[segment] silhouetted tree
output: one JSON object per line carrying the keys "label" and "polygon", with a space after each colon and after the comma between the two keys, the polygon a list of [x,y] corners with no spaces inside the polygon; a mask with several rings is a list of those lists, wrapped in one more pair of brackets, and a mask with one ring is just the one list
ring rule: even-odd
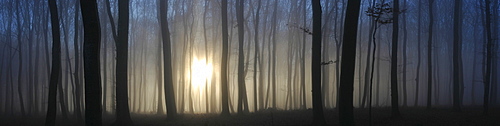
{"label": "silhouetted tree", "polygon": [[321,24],[322,12],[321,7],[320,0],[311,0],[312,4],[313,16],[313,23],[312,46],[312,57],[311,61],[312,91],[313,97],[312,95],[313,101],[313,125],[325,125],[326,123],[324,117],[323,110],[323,106],[321,92],[321,66],[322,68],[321,61],[321,43],[322,45],[321,38],[322,34],[321,33]]}
{"label": "silhouetted tree", "polygon": [[433,36],[433,27],[434,21],[433,8],[433,4],[434,0],[428,0],[429,8],[428,6],[429,18],[428,38],[427,47],[427,88],[427,104],[426,108],[429,109],[431,109],[432,103],[432,81],[433,77],[432,64],[433,64],[432,59],[432,54],[433,42],[432,44]]}
{"label": "silhouetted tree", "polygon": [[392,117],[396,117],[400,115],[399,109],[398,94],[398,75],[397,70],[398,64],[397,66],[398,58],[398,46],[399,20],[399,16],[398,18],[399,12],[399,0],[394,0],[393,15],[393,31],[392,36],[391,63],[391,99]]}
{"label": "silhouetted tree", "polygon": [[227,0],[222,0],[221,3],[221,8],[222,28],[222,49],[221,78],[221,89],[222,95],[221,93],[222,101],[222,113],[220,113],[224,116],[228,116],[229,114],[229,103],[228,99],[229,95],[228,90],[227,69],[228,65],[227,61],[228,53],[228,40],[227,11]]}
{"label": "silhouetted tree", "polygon": [[454,3],[455,7],[454,8],[454,15],[453,28],[454,26],[453,35],[453,107],[454,111],[459,111],[461,110],[460,85],[460,73],[461,65],[460,67],[461,62],[459,56],[460,58],[461,46],[461,41],[459,38],[460,34],[459,25],[461,25],[460,19],[461,8],[461,4],[460,0],[455,0]]}
{"label": "silhouetted tree", "polygon": [[484,81],[483,79],[484,84],[483,111],[483,115],[488,115],[489,106],[490,86],[491,75],[492,57],[492,50],[493,42],[491,28],[491,14],[490,9],[491,11],[490,2],[492,1],[488,0],[485,0],[485,19],[486,39],[487,39],[486,44],[486,71],[484,75]]}
{"label": "silhouetted tree", "polygon": [[353,104],[353,97],[354,79],[355,69],[356,45],[356,41],[358,25],[359,14],[360,8],[360,0],[352,0],[347,2],[347,6],[346,15],[344,23],[344,31],[343,38],[344,38],[342,50],[342,56],[341,65],[342,67],[340,75],[339,104],[339,121],[340,125],[347,126],[354,125]]}
{"label": "silhouetted tree", "polygon": [[85,121],[86,125],[91,126],[98,126],[102,125],[102,89],[100,77],[100,60],[99,56],[100,52],[100,42],[101,38],[98,12],[96,0],[86,0],[84,1],[80,1],[84,30],[84,50],[83,54],[84,58],[85,94]]}
{"label": "silhouetted tree", "polygon": [[[117,55],[116,56],[116,88],[116,119],[113,125],[134,125],[130,117],[130,113],[128,97],[128,51],[129,45],[128,41],[129,19],[129,0],[118,0],[118,23],[117,36],[115,42]],[[110,20],[111,23],[115,21]]]}
{"label": "silhouetted tree", "polygon": [[171,44],[170,35],[167,18],[168,8],[167,10],[168,4],[168,0],[160,0],[160,19],[163,45],[164,73],[164,91],[166,104],[167,112],[167,116],[170,120],[171,119],[175,118],[177,114],[176,107],[174,92],[173,86],[172,71]]}
{"label": "silhouetted tree", "polygon": [[244,65],[244,52],[243,48],[244,40],[244,23],[243,11],[244,1],[242,0],[238,0],[237,3],[236,8],[237,14],[238,36],[238,42],[239,40],[238,47],[238,97],[238,112],[240,115],[243,111],[243,107],[245,108],[244,112],[248,112],[248,104],[246,91]]}
{"label": "silhouetted tree", "polygon": [[55,0],[48,0],[51,18],[52,30],[52,38],[53,42],[52,49],[52,61],[50,77],[49,84],[49,93],[48,98],[47,113],[45,123],[46,126],[51,126],[55,125],[56,113],[56,105],[57,85],[59,81],[59,76],[61,69],[61,54],[60,36],[59,21],[58,14],[57,5]]}

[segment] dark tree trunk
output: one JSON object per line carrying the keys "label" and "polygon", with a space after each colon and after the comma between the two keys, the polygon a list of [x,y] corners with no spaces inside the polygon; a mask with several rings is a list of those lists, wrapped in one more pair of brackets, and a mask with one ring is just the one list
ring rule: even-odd
{"label": "dark tree trunk", "polygon": [[398,28],[399,22],[399,17],[398,19],[399,11],[399,0],[394,0],[393,15],[393,24],[392,43],[391,56],[392,54],[391,61],[391,99],[392,117],[396,117],[400,115],[399,109],[398,94],[398,81],[397,74],[398,76],[397,70],[398,64],[397,66],[398,56],[398,40],[399,26]]}
{"label": "dark tree trunk", "polygon": [[415,92],[414,107],[416,107],[418,106],[419,92],[420,79],[421,55],[421,4],[422,4],[419,0],[418,5],[418,16],[417,20],[418,26],[417,24],[418,29],[417,34],[417,65],[416,70],[415,87]]}
{"label": "dark tree trunk", "polygon": [[[116,88],[115,86],[116,94],[116,119],[113,125],[134,125],[130,117],[129,101],[128,96],[128,51],[129,45],[128,40],[129,18],[129,0],[119,0],[118,3],[118,27],[117,32],[118,32],[116,41],[115,46],[116,44],[116,79]],[[114,21],[109,20],[113,23]]]}
{"label": "dark tree trunk", "polygon": [[322,34],[321,33],[321,21],[322,17],[321,13],[322,13],[320,1],[318,0],[311,0],[312,4],[313,16],[313,21],[312,54],[311,64],[312,76],[312,91],[313,97],[312,95],[313,101],[313,125],[325,125],[326,123],[324,117],[323,110],[323,106],[321,92],[321,43],[322,45],[321,38]]}
{"label": "dark tree trunk", "polygon": [[460,33],[458,29],[461,24],[459,20],[460,16],[460,12],[461,4],[460,0],[458,0],[453,3],[455,3],[454,12],[454,22],[453,43],[454,41],[453,48],[453,107],[454,111],[460,111],[461,109],[461,104],[460,106],[461,101],[460,96],[460,77],[459,77],[461,66],[460,68],[461,61],[459,61],[460,54],[461,50],[460,48],[461,42],[459,38]]}
{"label": "dark tree trunk", "polygon": [[433,26],[434,22],[433,9],[433,4],[434,0],[428,0],[429,8],[429,24],[428,33],[427,52],[427,75],[427,103],[426,107],[427,109],[431,109],[432,103],[432,81],[433,77],[432,64],[433,64],[432,59],[432,54],[433,42],[432,44],[433,36]]}
{"label": "dark tree trunk", "polygon": [[166,0],[160,0],[160,18],[161,22],[162,42],[163,46],[164,72],[164,91],[166,104],[167,112],[167,119],[171,119],[175,118],[177,114],[176,107],[174,92],[172,74],[171,45],[170,34],[168,26],[167,15],[168,11],[167,6],[168,8],[168,1]]}
{"label": "dark tree trunk", "polygon": [[486,46],[486,71],[484,75],[484,81],[483,79],[484,84],[483,111],[483,115],[488,115],[489,104],[490,86],[491,73],[492,57],[492,41],[493,43],[491,28],[491,22],[490,3],[492,1],[488,0],[485,0],[485,15],[486,21],[485,26],[487,39]]}
{"label": "dark tree trunk", "polygon": [[102,90],[100,76],[100,61],[99,57],[100,47],[100,27],[98,13],[97,4],[96,0],[87,0],[85,1],[80,1],[81,7],[81,11],[83,19],[84,31],[84,59],[85,93],[85,121],[86,125],[91,126],[98,126],[102,125],[102,95]]}
{"label": "dark tree trunk", "polygon": [[45,123],[45,125],[50,126],[51,126],[55,125],[56,113],[56,103],[57,87],[59,80],[59,76],[61,69],[61,57],[60,52],[61,54],[60,35],[58,12],[56,2],[55,0],[48,0],[50,10],[52,29],[52,38],[53,42],[52,49],[52,61],[49,85],[48,106],[46,118]]}
{"label": "dark tree trunk", "polygon": [[360,0],[356,0],[352,1],[348,1],[346,13],[348,13],[345,18],[344,25],[344,31],[343,38],[344,38],[342,50],[342,56],[341,65],[342,67],[340,75],[339,100],[339,124],[345,126],[349,126],[354,125],[353,104],[353,95],[355,67],[356,47],[356,41],[358,25],[359,14],[360,8]]}
{"label": "dark tree trunk", "polygon": [[[238,0],[237,3],[236,7],[237,11],[237,15],[238,35],[238,42],[239,40],[238,49],[238,98],[238,114],[242,114],[243,110],[243,106],[248,106],[247,102],[246,93],[244,67],[244,52],[243,48],[244,40],[244,30],[243,7],[244,1],[242,0]],[[243,111],[248,112],[248,108]],[[244,107],[247,108],[249,107]]]}
{"label": "dark tree trunk", "polygon": [[229,103],[228,99],[229,95],[228,90],[227,69],[228,64],[227,60],[228,54],[228,27],[227,22],[228,24],[227,17],[227,0],[222,0],[221,2],[221,6],[222,26],[222,49],[221,78],[221,85],[222,95],[221,93],[222,99],[222,111],[221,115],[225,116],[229,116],[230,115],[229,110]]}

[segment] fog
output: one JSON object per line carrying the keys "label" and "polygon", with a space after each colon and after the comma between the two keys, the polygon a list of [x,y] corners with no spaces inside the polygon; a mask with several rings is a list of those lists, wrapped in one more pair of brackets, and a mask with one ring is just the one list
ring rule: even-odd
{"label": "fog", "polygon": [[[167,0],[166,13],[171,51],[170,59],[164,59],[165,54],[159,0],[130,0],[129,6],[127,75],[123,79],[127,80],[128,107],[131,114],[167,114],[166,88],[164,63],[168,61],[171,65],[171,74],[176,114],[220,114],[223,110],[223,96],[228,96],[229,113],[250,113],[268,110],[302,110],[313,109],[313,74],[313,34],[313,7],[310,0],[245,0],[227,0],[228,53],[224,55],[221,7],[221,0]],[[486,12],[485,0],[461,0],[460,10],[456,13],[454,0],[399,0],[397,51],[392,53],[394,16],[393,0],[361,0],[355,45],[355,62],[352,104],[354,108],[380,108],[391,107],[391,55],[397,53],[397,103],[400,108],[453,108],[454,102],[458,102],[461,108],[483,107],[485,90],[489,90],[489,106],[496,107],[500,106],[499,77],[499,31],[500,3],[496,0],[488,2],[490,12]],[[53,53],[53,35],[48,2],[44,0],[0,0],[0,112],[2,116],[24,117],[29,116],[45,116],[47,112]],[[57,115],[66,118],[81,118],[85,111],[84,41],[84,28],[79,0],[56,0],[57,4],[61,47],[61,67],[57,88]],[[346,11],[348,0],[320,0],[321,8],[321,56],[320,62],[321,106],[326,110],[337,109],[339,105],[340,80],[345,29],[354,29],[346,26],[345,17],[351,13]],[[117,78],[117,43],[120,37],[118,0],[97,0],[98,19],[100,26],[99,65],[101,87],[102,115],[115,115],[117,111]],[[227,94],[223,93],[222,68],[227,67]],[[490,76],[489,89],[485,89],[485,76]],[[227,56],[227,66],[223,66],[223,56]],[[458,95],[454,94],[454,88],[458,88]]]}

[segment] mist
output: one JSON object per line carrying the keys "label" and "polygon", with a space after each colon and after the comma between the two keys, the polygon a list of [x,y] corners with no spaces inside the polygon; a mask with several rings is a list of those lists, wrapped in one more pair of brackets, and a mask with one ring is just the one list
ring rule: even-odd
{"label": "mist", "polygon": [[[494,118],[500,117],[498,109],[500,105],[499,68],[500,4],[497,0],[283,0],[52,0],[0,0],[0,119],[4,125],[217,125],[417,125],[500,125]],[[443,118],[459,113],[455,120],[468,119],[472,121],[451,123],[414,119],[437,115]],[[398,116],[412,121],[394,121],[387,118]]]}

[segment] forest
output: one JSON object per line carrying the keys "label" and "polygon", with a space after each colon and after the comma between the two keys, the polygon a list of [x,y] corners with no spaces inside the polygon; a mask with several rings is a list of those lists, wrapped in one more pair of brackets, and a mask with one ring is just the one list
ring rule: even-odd
{"label": "forest", "polygon": [[12,126],[25,125],[85,125],[89,126],[112,125],[118,126],[135,125],[358,125],[500,125],[500,62],[500,0],[0,0],[0,125]]}

